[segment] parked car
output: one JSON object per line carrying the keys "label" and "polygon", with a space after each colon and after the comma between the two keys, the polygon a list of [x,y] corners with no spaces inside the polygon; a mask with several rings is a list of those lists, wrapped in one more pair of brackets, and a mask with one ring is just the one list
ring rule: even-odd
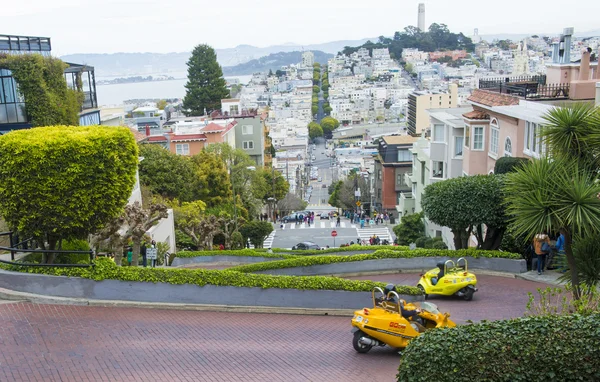
{"label": "parked car", "polygon": [[305,250],[314,249],[319,250],[321,249],[316,243],[307,241],[306,242],[302,242],[292,247],[292,250]]}
{"label": "parked car", "polygon": [[330,218],[328,213],[321,213],[320,218],[322,220],[329,220]]}

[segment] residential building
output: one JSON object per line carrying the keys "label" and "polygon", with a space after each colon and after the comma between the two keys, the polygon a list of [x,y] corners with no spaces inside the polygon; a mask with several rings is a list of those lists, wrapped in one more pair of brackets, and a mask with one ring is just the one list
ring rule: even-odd
{"label": "residential building", "polygon": [[312,68],[314,64],[314,53],[310,51],[307,51],[302,53],[302,66]]}
{"label": "residential building", "polygon": [[399,203],[400,198],[403,193],[408,193],[412,192],[411,188],[407,186],[404,180],[405,174],[410,172],[412,168],[412,155],[409,151],[417,138],[404,135],[399,135],[395,136],[383,136],[379,142],[377,147],[378,153],[375,157],[373,174],[374,178],[373,196],[374,202],[373,208],[380,212],[387,212],[391,216],[398,217],[398,212],[396,207]]}
{"label": "residential building", "polygon": [[447,108],[453,108],[457,107],[458,93],[458,85],[453,83],[448,85],[448,91],[444,92],[440,91],[416,91],[410,94],[408,98],[407,125],[409,133],[416,135],[420,135],[423,130],[429,126],[429,119],[426,110],[430,109]]}
{"label": "residential building", "polygon": [[261,116],[246,116],[236,117],[235,134],[235,138],[236,142],[235,147],[241,149],[246,153],[256,162],[257,166],[262,167],[265,161],[265,145],[264,124],[260,117]]}
{"label": "residential building", "polygon": [[[30,118],[26,115],[26,105],[17,83],[12,76],[10,70],[0,68],[0,132],[7,132],[11,130],[28,128],[32,127]],[[70,89],[79,90],[83,93],[84,98],[79,115],[79,125],[100,125],[100,114],[97,101],[94,67],[72,63],[65,63],[69,66],[64,71],[65,80]],[[47,37],[15,36],[11,35],[0,35],[0,53],[15,54],[39,54],[46,56],[51,56],[51,40]]]}
{"label": "residential building", "polygon": [[467,54],[466,50],[455,50],[453,51],[440,51],[430,52],[429,55],[429,60],[437,60],[444,57],[449,57],[454,61],[461,59],[467,58]]}

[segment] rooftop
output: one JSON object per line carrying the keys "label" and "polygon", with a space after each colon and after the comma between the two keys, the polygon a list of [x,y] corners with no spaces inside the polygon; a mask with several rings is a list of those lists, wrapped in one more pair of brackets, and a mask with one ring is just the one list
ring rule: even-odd
{"label": "rooftop", "polygon": [[508,95],[502,94],[495,92],[484,90],[479,89],[475,89],[472,94],[468,99],[470,101],[479,104],[487,106],[502,106],[519,105],[519,98]]}
{"label": "rooftop", "polygon": [[455,127],[464,127],[464,121],[462,117],[464,113],[467,113],[473,110],[472,107],[464,107],[462,108],[454,108],[432,109],[428,109],[427,111],[430,116],[435,119],[448,125]]}
{"label": "rooftop", "polygon": [[417,139],[419,138],[406,135],[399,135],[395,136],[384,136],[383,139],[385,143],[390,144],[411,144],[417,141]]}
{"label": "rooftop", "polygon": [[468,119],[475,120],[489,120],[489,114],[486,113],[482,111],[476,110],[466,113],[464,113],[463,116]]}

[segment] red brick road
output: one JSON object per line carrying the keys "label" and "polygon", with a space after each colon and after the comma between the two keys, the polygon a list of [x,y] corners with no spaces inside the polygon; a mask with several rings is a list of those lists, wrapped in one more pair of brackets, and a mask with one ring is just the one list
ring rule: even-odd
{"label": "red brick road", "polygon": [[[373,349],[369,354],[359,355],[352,349],[349,317],[250,314],[48,305],[24,303],[7,303],[0,306],[0,381],[327,381],[394,381],[399,355],[391,348]],[[439,299],[435,301],[441,308],[451,310],[454,320],[507,318],[521,315],[528,292],[543,284],[497,277],[480,276],[482,287],[474,301],[468,302]],[[408,275],[388,275],[375,278],[393,282]]]}

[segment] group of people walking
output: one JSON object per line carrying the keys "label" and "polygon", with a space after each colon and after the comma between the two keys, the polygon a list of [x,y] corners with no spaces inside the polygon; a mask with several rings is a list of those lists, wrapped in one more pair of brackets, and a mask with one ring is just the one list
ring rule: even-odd
{"label": "group of people walking", "polygon": [[[549,267],[557,265],[562,268],[564,268],[565,258],[565,253],[564,248],[565,242],[564,231],[560,230],[553,248],[551,244],[551,240],[548,232],[543,232],[535,235],[532,246],[537,260],[537,270],[539,276]],[[562,269],[560,270],[563,272],[566,270]]]}

